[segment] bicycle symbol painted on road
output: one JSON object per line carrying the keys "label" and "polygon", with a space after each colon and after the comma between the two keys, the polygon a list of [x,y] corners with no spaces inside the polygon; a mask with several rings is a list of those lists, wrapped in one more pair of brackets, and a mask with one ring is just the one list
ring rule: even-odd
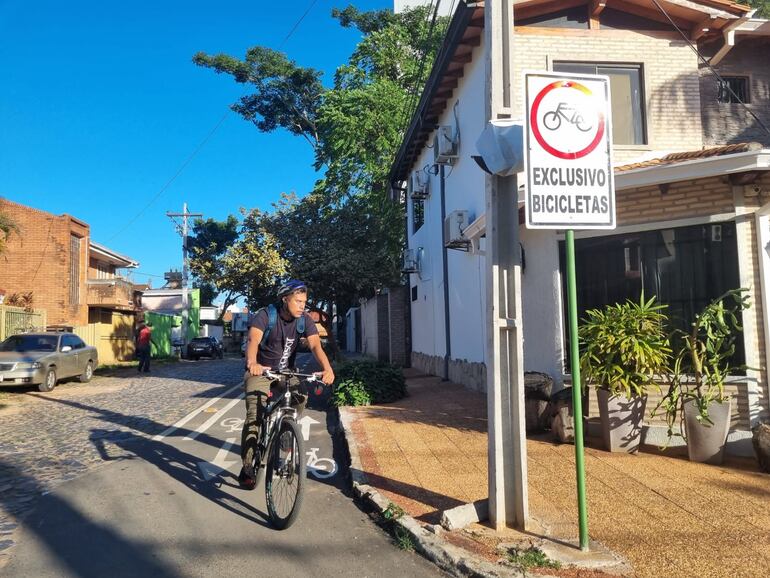
{"label": "bicycle symbol painted on road", "polygon": [[226,418],[221,421],[220,424],[223,428],[226,428],[226,432],[230,433],[241,432],[245,420],[241,418],[231,417],[230,418]]}
{"label": "bicycle symbol painted on road", "polygon": [[587,132],[594,128],[592,124],[585,120],[580,112],[572,106],[564,102],[560,102],[555,110],[546,112],[543,117],[543,125],[547,130],[554,131],[559,129],[563,120],[577,127],[582,132]]}
{"label": "bicycle symbol painted on road", "polygon": [[321,479],[330,478],[336,474],[338,468],[335,460],[328,458],[318,458],[317,455],[319,448],[311,448],[311,451],[305,452],[308,457],[307,464],[308,471],[315,477]]}

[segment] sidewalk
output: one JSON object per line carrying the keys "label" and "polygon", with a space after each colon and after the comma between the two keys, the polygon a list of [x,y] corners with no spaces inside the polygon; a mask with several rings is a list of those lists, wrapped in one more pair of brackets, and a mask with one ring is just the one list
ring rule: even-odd
{"label": "sidewalk", "polygon": [[[770,475],[760,473],[752,460],[729,459],[720,467],[692,463],[670,449],[664,455],[652,448],[635,456],[614,454],[601,450],[589,439],[585,453],[590,537],[625,558],[639,578],[686,577],[750,577],[770,575]],[[487,446],[486,395],[406,369],[409,397],[390,405],[342,409],[355,470],[359,466],[368,483],[388,501],[398,505],[425,527],[439,523],[442,511],[487,497]],[[555,445],[547,435],[528,439],[529,506],[532,526],[530,535],[574,542],[578,537],[573,445]],[[476,523],[467,529],[439,533],[444,540],[493,562],[501,557],[495,545],[527,537],[514,531],[498,534]],[[575,576],[574,571],[548,570],[549,575]]]}

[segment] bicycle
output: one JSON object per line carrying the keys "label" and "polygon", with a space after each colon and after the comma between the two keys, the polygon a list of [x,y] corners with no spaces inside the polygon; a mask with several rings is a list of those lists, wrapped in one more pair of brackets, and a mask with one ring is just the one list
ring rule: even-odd
{"label": "bicycle", "polygon": [[553,131],[556,130],[561,126],[562,118],[570,124],[574,125],[582,132],[588,132],[593,126],[583,118],[579,111],[566,103],[563,102],[558,104],[556,109],[546,113],[543,117],[543,123],[546,129]]}
{"label": "bicycle", "polygon": [[[271,387],[271,399],[263,410],[259,438],[254,454],[253,467],[257,481],[263,467],[265,471],[265,491],[268,514],[271,524],[279,530],[287,529],[296,521],[303,501],[305,473],[304,462],[304,443],[297,420],[297,411],[291,402],[297,401],[297,395],[302,395],[300,379],[310,382],[320,382],[320,377],[315,374],[304,374],[288,370],[275,371],[265,370],[264,375],[278,382],[278,396],[274,396]],[[297,383],[290,383],[296,379]]]}

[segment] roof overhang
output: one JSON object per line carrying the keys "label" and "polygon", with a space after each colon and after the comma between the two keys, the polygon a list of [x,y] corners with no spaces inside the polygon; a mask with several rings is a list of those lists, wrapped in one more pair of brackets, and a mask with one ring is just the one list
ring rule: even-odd
{"label": "roof overhang", "polygon": [[139,262],[132,259],[124,255],[118,253],[104,246],[89,240],[89,247],[90,253],[98,255],[101,260],[105,260],[119,268],[135,268],[139,266]]}
{"label": "roof overhang", "polygon": [[683,161],[666,165],[654,166],[615,172],[614,182],[616,191],[705,178],[756,171],[770,171],[770,149],[762,149],[738,153]]}

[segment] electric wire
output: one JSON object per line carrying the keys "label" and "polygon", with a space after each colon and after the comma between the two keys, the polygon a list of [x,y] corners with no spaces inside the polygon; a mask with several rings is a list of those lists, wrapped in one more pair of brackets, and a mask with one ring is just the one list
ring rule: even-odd
{"label": "electric wire", "polygon": [[770,135],[770,128],[742,101],[729,84],[724,81],[724,80],[708,61],[692,43],[684,32],[683,32],[657,0],[651,0],[658,9],[668,20],[672,26],[682,37],[697,56],[715,76],[722,86],[726,86],[733,98],[743,106],[744,110],[750,114],[761,128]]}
{"label": "electric wire", "polygon": [[[228,109],[217,122],[214,127],[183,162],[175,173],[140,211],[121,228],[106,241],[110,242],[119,236],[142,216],[170,186],[181,174],[219,129],[232,111]],[[280,44],[278,49],[280,50],[283,46],[291,37],[304,19],[312,9],[318,0],[312,0],[308,7],[305,11],[295,23],[286,36]]]}

